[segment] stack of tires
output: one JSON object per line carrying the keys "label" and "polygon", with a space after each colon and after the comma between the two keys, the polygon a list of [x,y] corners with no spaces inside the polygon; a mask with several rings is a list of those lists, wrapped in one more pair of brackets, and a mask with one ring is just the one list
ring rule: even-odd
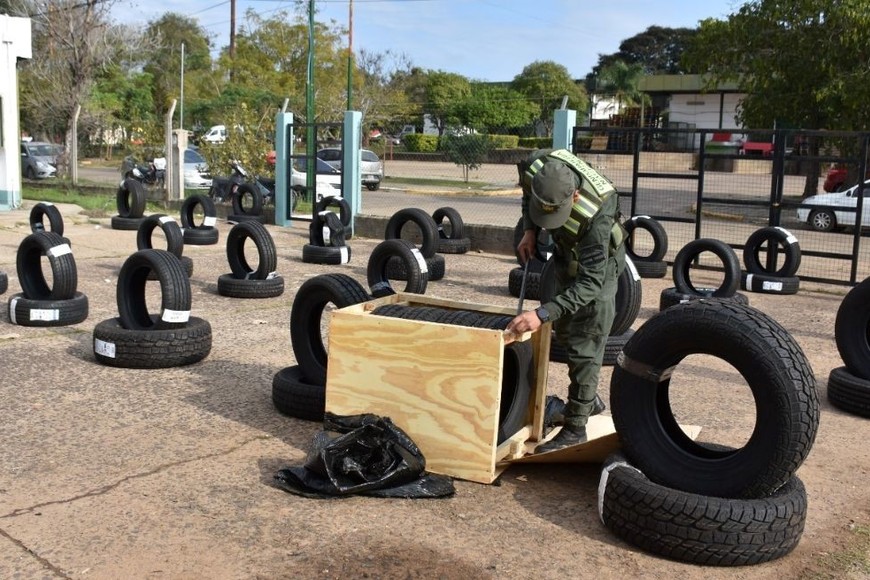
{"label": "stack of tires", "polygon": [[116,202],[118,214],[111,217],[110,221],[112,229],[137,231],[144,217],[144,212],[146,204],[146,192],[142,183],[132,178],[126,178],[120,185],[116,194]]}
{"label": "stack of tires", "polygon": [[[648,320],[627,343],[612,376],[610,406],[623,453],[607,458],[601,476],[598,502],[602,523],[622,539],[651,553],[692,564],[727,566],[756,564],[782,557],[795,548],[802,534],[807,513],[806,489],[795,473],[809,453],[818,430],[819,404],[812,370],[800,346],[784,328],[763,312],[733,301],[700,299],[669,308]],[[668,395],[672,375],[685,357],[694,354],[710,355],[726,360],[742,375],[751,390],[756,407],[746,412],[758,420],[743,448],[735,449],[713,443],[696,442],[686,435],[678,423]]]}
{"label": "stack of tires", "polygon": [[[672,268],[672,273],[675,286],[663,289],[661,293],[659,302],[660,310],[664,310],[674,305],[702,298],[726,298],[744,304],[748,304],[748,298],[737,291],[740,278],[740,266],[738,257],[732,248],[727,244],[719,240],[707,238],[692,240],[677,253]],[[718,257],[722,264],[723,272],[723,280],[717,288],[703,287],[697,287],[692,283],[690,271],[693,262],[704,252],[709,252]]]}
{"label": "stack of tires", "polygon": [[[279,296],[284,293],[284,278],[276,273],[277,265],[277,251],[274,241],[266,227],[257,220],[241,221],[234,225],[227,236],[226,254],[232,272],[219,276],[217,284],[218,293],[223,296],[237,298],[267,298]],[[254,244],[258,255],[257,268],[252,267],[246,258],[245,245],[249,239]]]}
{"label": "stack of tires", "polygon": [[[49,202],[39,202],[32,207],[29,217],[32,232],[50,231],[62,237],[65,243],[72,244],[68,238],[63,237],[64,229],[64,224],[62,215],[56,206]],[[48,228],[46,228],[46,218],[48,221]]]}
{"label": "stack of tires", "polygon": [[455,208],[449,207],[443,207],[435,210],[432,215],[433,220],[436,224],[438,236],[437,252],[441,254],[462,254],[467,253],[471,245],[470,239],[465,235],[464,228],[464,223],[459,213]]}
{"label": "stack of tires", "polygon": [[[153,249],[153,232],[158,228],[162,231],[167,245],[166,250],[176,256],[181,262],[188,277],[192,276],[193,270],[193,262],[191,258],[182,255],[184,246],[184,236],[178,222],[172,217],[162,214],[152,214],[143,219],[137,231],[137,250]],[[156,273],[152,272],[149,279],[156,279]]]}
{"label": "stack of tires", "polygon": [[[119,316],[99,322],[93,329],[93,350],[97,362],[108,366],[124,368],[169,368],[191,364],[203,360],[210,352],[212,341],[212,331],[209,323],[203,319],[191,316],[191,289],[189,280],[179,259],[168,251],[155,249],[145,249],[132,254],[123,264],[119,274],[116,293]],[[146,284],[153,271],[161,290],[161,305],[159,315],[149,312],[146,296]]]}
{"label": "stack of tires", "polygon": [[[642,290],[641,279],[635,268],[631,258],[626,257],[626,266],[617,281],[616,306],[616,312],[607,341],[603,361],[603,365],[614,365],[621,350],[635,332],[631,327],[639,315],[642,299]],[[540,277],[540,300],[542,304],[552,300],[555,286],[555,279],[554,260],[549,260],[546,264]],[[557,343],[555,331],[552,336],[549,358],[550,362],[567,363],[567,351],[564,345]]]}
{"label": "stack of tires", "polygon": [[[746,270],[741,273],[740,287],[746,291],[772,294],[791,295],[797,293],[799,286],[799,279],[796,275],[801,261],[801,250],[797,238],[789,231],[781,227],[766,227],[755,231],[749,237],[744,247],[743,257]],[[780,254],[784,256],[783,264],[777,269],[776,258]],[[767,259],[762,263],[762,253],[767,254]]]}
{"label": "stack of tires", "polygon": [[347,275],[330,273],[315,276],[305,281],[298,290],[292,304],[290,320],[291,342],[297,364],[283,369],[274,375],[272,386],[272,399],[275,406],[282,413],[305,420],[323,421],[325,406],[325,396],[328,356],[323,337],[328,323],[324,314],[335,308],[341,308],[368,301],[371,297],[357,281]]}
{"label": "stack of tires", "polygon": [[870,278],[867,278],[849,291],[841,303],[838,309],[835,325],[835,337],[838,350],[845,366],[834,368],[831,372],[828,379],[827,396],[829,401],[838,408],[856,415],[870,418],[870,343],[867,338],[870,334]]}
{"label": "stack of tires", "polygon": [[[623,223],[628,234],[625,247],[627,256],[632,260],[639,275],[643,278],[662,278],[666,275],[667,263],[664,259],[668,249],[668,238],[665,230],[661,224],[650,216],[638,215],[627,220]],[[646,231],[651,238],[651,251],[647,254],[638,253],[643,244],[638,241],[638,230]]]}
{"label": "stack of tires", "polygon": [[264,199],[263,195],[256,184],[248,183],[244,183],[237,186],[233,192],[231,201],[233,213],[227,216],[227,221],[231,223],[240,223],[250,221],[254,221],[262,223],[266,220],[263,214]]}
{"label": "stack of tires", "polygon": [[337,211],[338,216],[343,226],[343,234],[346,241],[352,239],[352,228],[351,221],[352,215],[350,205],[343,197],[337,196],[326,196],[320,198],[315,204],[315,214],[320,214],[325,211],[332,209]]}
{"label": "stack of tires", "polygon": [[304,245],[302,251],[302,262],[335,265],[349,264],[351,256],[351,248],[347,245],[345,236],[346,228],[339,215],[327,208],[314,214],[309,230],[309,243]]}
{"label": "stack of tires", "polygon": [[508,282],[508,291],[512,296],[519,297],[522,289],[523,279],[525,275],[525,297],[533,300],[540,299],[541,295],[540,287],[541,281],[541,274],[551,254],[553,247],[549,239],[549,233],[545,230],[540,230],[536,245],[535,254],[531,259],[528,265],[528,273],[524,273],[524,263],[516,249],[522,239],[524,234],[522,217],[520,218],[514,229],[513,246],[518,266],[509,271]]}
{"label": "stack of tires", "polygon": [[[445,260],[443,255],[436,253],[439,245],[439,236],[436,223],[432,216],[418,208],[406,208],[396,212],[388,221],[385,230],[385,240],[399,240],[403,239],[419,241],[419,250],[425,261],[428,281],[435,281],[443,279],[445,272]],[[386,268],[386,274],[388,278],[399,280],[407,280],[410,275],[405,266],[405,261],[398,256],[388,261]],[[410,226],[416,226],[416,231]]]}
{"label": "stack of tires", "polygon": [[[391,279],[397,279],[406,281],[404,292],[419,294],[425,294],[429,279],[428,262],[412,242],[404,239],[390,239],[382,241],[372,250],[367,265],[367,280],[372,296],[378,298],[396,293],[391,284]],[[400,270],[403,276],[397,276]]]}
{"label": "stack of tires", "polygon": [[[191,245],[213,245],[218,243],[220,233],[216,227],[217,216],[216,207],[213,200],[209,197],[204,195],[193,195],[185,199],[181,206],[180,217],[184,243]],[[198,221],[197,216],[200,210],[202,214],[202,219]]]}
{"label": "stack of tires", "polygon": [[[77,268],[70,246],[59,234],[47,231],[38,231],[27,236],[19,245],[16,266],[22,292],[11,296],[8,305],[9,322],[22,326],[41,327],[66,326],[83,322],[88,317],[88,298],[82,293],[77,291]],[[42,257],[47,258],[52,272],[52,283],[50,287],[42,269]],[[4,274],[0,286],[5,291],[8,281]]]}

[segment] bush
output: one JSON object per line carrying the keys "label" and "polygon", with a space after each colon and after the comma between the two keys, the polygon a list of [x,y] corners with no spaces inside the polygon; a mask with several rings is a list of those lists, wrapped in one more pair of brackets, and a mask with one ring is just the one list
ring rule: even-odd
{"label": "bush", "polygon": [[510,149],[517,148],[519,141],[519,137],[514,135],[498,135],[490,134],[488,136],[491,149]]}
{"label": "bush", "polygon": [[542,138],[538,137],[530,137],[528,138],[519,138],[518,143],[520,147],[536,149],[548,148],[552,148],[552,138],[546,137]]}
{"label": "bush", "polygon": [[438,135],[431,135],[415,133],[406,135],[401,139],[408,152],[436,152],[438,149]]}

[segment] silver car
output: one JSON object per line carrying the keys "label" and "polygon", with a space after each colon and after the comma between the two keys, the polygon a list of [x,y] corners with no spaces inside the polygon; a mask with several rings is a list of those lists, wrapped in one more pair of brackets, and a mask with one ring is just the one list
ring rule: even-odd
{"label": "silver car", "polygon": [[[373,151],[366,149],[361,149],[361,159],[360,168],[362,184],[372,191],[378,190],[384,175],[383,164],[377,155]],[[318,151],[316,155],[320,159],[327,162],[331,165],[340,170],[342,162],[342,152],[341,148],[325,148]]]}
{"label": "silver car", "polygon": [[52,177],[56,174],[57,152],[57,146],[50,143],[31,141],[31,142],[21,142],[21,161],[22,175],[28,179],[40,179]]}
{"label": "silver car", "polygon": [[206,161],[200,153],[195,149],[191,148],[187,148],[184,153],[184,187],[194,189],[208,189],[212,183],[212,179],[209,173]]}

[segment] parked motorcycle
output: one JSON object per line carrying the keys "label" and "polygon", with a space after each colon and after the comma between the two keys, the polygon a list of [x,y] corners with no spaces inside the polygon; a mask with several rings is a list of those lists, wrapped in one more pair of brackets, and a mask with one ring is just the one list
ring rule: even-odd
{"label": "parked motorcycle", "polygon": [[166,159],[161,157],[145,164],[141,164],[132,156],[128,156],[123,160],[121,171],[123,179],[132,178],[146,185],[160,187],[164,187],[165,179]]}
{"label": "parked motorcycle", "polygon": [[[229,177],[213,177],[209,195],[215,202],[231,202],[238,191],[240,185],[247,183],[252,184],[262,197],[264,206],[270,203],[274,204],[275,198],[275,180],[259,176],[252,179],[247,171],[238,162],[232,161],[231,166],[232,170]],[[291,191],[291,208],[295,209],[297,201],[296,192]]]}

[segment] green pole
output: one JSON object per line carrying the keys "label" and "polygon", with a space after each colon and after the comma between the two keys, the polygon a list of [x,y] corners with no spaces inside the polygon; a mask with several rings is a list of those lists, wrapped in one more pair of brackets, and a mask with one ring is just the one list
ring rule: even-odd
{"label": "green pole", "polygon": [[309,39],[307,67],[306,100],[306,154],[307,158],[306,185],[307,191],[312,193],[312,208],[316,200],[315,179],[316,132],[314,124],[315,111],[314,90],[314,55],[315,45],[314,41],[315,11],[315,0],[309,0]]}
{"label": "green pole", "polygon": [[352,110],[352,102],[353,54],[352,43],[353,35],[353,0],[349,0],[349,28],[348,47],[347,70],[347,109],[348,111]]}

